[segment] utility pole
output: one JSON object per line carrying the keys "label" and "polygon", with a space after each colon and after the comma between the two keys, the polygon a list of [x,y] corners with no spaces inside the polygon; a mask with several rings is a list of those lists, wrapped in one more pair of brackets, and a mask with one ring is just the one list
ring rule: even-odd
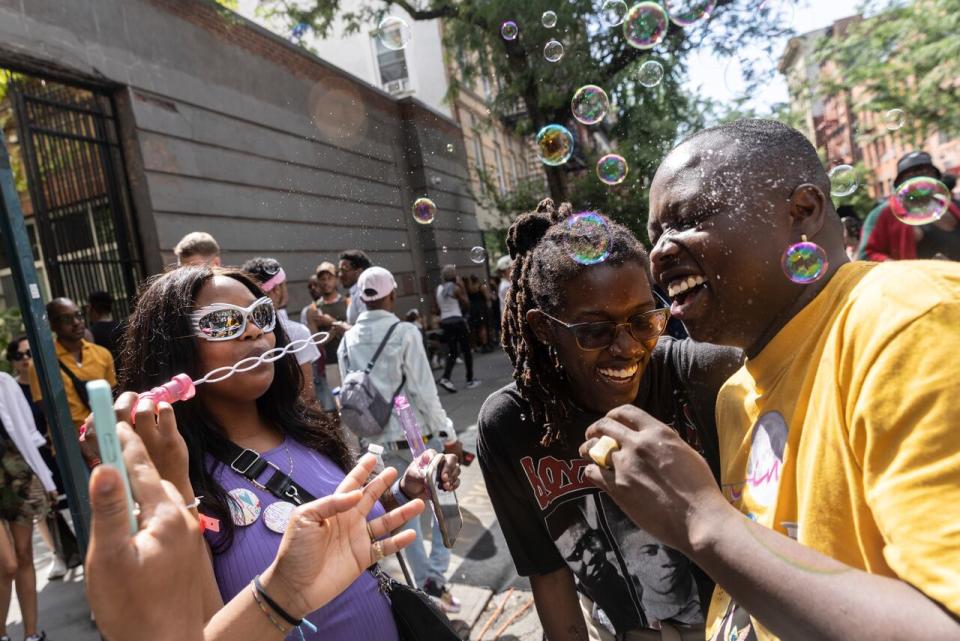
{"label": "utility pole", "polygon": [[87,467],[81,455],[76,431],[71,416],[61,377],[44,303],[41,298],[39,282],[11,167],[5,140],[0,135],[0,236],[2,248],[10,264],[18,302],[26,330],[43,396],[43,405],[57,454],[57,461],[74,518],[73,522],[81,552],[85,554],[88,538],[90,514]]}

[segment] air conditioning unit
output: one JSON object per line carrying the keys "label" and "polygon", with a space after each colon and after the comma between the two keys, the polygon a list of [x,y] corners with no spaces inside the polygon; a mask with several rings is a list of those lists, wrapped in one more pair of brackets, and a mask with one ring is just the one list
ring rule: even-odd
{"label": "air conditioning unit", "polygon": [[407,92],[410,90],[408,78],[403,78],[385,83],[384,90],[391,95],[395,95]]}

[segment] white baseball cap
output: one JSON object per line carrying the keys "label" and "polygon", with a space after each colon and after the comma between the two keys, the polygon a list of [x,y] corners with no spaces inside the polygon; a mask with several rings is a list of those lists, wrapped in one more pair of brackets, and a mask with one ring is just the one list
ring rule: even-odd
{"label": "white baseball cap", "polygon": [[372,302],[383,298],[387,296],[397,288],[394,277],[389,271],[382,267],[377,266],[373,266],[364,270],[358,279],[357,286],[361,299],[366,302]]}

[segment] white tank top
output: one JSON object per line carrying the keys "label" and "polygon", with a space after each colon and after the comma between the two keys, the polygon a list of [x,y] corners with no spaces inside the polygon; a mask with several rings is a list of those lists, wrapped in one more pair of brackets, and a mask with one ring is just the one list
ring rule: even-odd
{"label": "white tank top", "polygon": [[449,318],[462,317],[462,313],[460,307],[459,302],[454,295],[455,282],[447,282],[438,286],[436,292],[437,303],[440,310],[440,319],[443,320]]}

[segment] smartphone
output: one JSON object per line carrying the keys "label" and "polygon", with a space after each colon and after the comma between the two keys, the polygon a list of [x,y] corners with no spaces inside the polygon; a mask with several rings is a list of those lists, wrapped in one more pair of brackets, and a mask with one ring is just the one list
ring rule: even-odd
{"label": "smartphone", "polygon": [[443,455],[437,455],[431,462],[426,471],[426,479],[433,509],[439,524],[444,546],[449,549],[453,547],[462,528],[463,520],[458,501],[455,491],[446,491],[442,489],[440,475],[442,471],[441,466]]}
{"label": "smartphone", "polygon": [[113,402],[111,388],[106,380],[95,380],[87,383],[86,388],[91,408],[93,412],[95,430],[102,463],[110,465],[119,470],[123,481],[127,504],[127,511],[132,535],[138,530],[133,498],[118,436],[116,426],[116,415],[113,408]]}

